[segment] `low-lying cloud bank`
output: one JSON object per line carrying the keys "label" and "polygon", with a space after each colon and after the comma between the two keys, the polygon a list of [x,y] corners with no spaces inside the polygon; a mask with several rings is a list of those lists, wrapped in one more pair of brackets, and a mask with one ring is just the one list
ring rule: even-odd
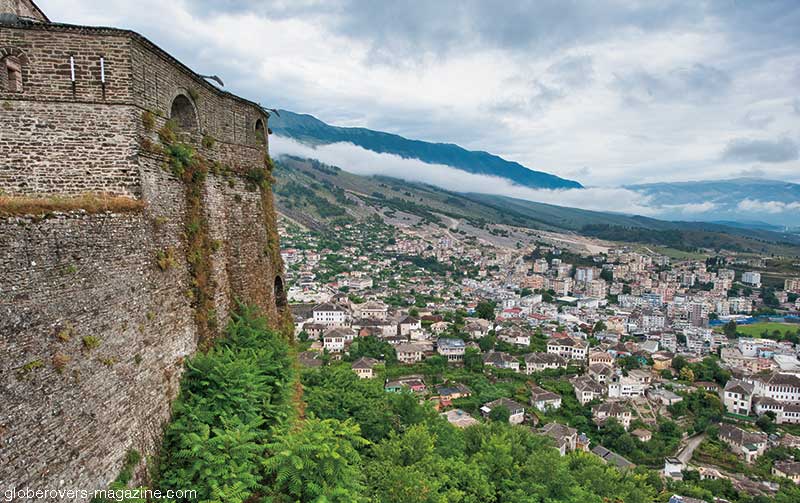
{"label": "low-lying cloud bank", "polygon": [[[708,202],[673,205],[655,205],[651,196],[626,188],[598,187],[560,190],[534,189],[517,185],[505,179],[492,176],[468,173],[447,165],[426,163],[416,159],[405,158],[392,154],[374,152],[353,144],[344,142],[311,146],[286,137],[275,135],[270,138],[270,149],[273,156],[289,155],[305,158],[311,158],[358,175],[383,175],[432,185],[456,192],[469,192],[498,195],[574,208],[658,217],[663,214],[684,215],[688,218],[698,218],[703,214],[719,208],[714,202]],[[782,203],[771,201],[744,200],[739,205],[739,210],[772,214],[799,208],[800,203]]]}

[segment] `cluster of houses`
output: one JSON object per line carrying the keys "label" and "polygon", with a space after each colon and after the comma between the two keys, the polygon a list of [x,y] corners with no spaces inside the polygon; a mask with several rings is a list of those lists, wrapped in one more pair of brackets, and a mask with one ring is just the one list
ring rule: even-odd
{"label": "cluster of houses", "polygon": [[[712,327],[728,321],[747,322],[752,311],[763,304],[761,279],[756,271],[765,265],[754,258],[722,257],[713,265],[691,260],[675,263],[661,255],[639,253],[623,246],[572,265],[559,247],[539,245],[531,253],[479,244],[456,236],[427,236],[420,230],[414,236],[403,231],[381,255],[370,255],[354,245],[336,252],[353,260],[351,272],[338,273],[330,283],[312,285],[315,274],[324,272],[323,252],[287,250],[285,260],[294,267],[293,287],[308,304],[293,305],[297,330],[313,342],[302,358],[307,365],[320,365],[322,351],[334,359],[342,357],[360,337],[373,336],[392,345],[400,364],[413,365],[435,355],[457,366],[471,348],[479,350],[482,337],[493,336],[496,348],[479,352],[485,369],[530,374],[563,368],[581,405],[590,405],[594,422],[600,426],[613,419],[629,431],[634,418],[655,425],[657,411],[681,401],[678,389],[699,389],[718,394],[729,414],[752,417],[769,413],[777,423],[800,423],[800,348],[788,341],[730,337]],[[385,382],[387,392],[409,389],[434,400],[451,423],[464,427],[479,420],[462,410],[452,408],[452,400],[471,394],[463,384],[451,383],[429,389],[420,375],[411,375]],[[561,407],[564,396],[532,384],[527,404],[504,398],[480,405],[479,414],[489,417],[498,406],[509,410],[509,423],[536,424],[535,418]],[[455,281],[419,268],[413,276],[392,275],[395,286],[388,286],[381,270],[411,263],[405,257],[416,256],[443,260],[466,256],[476,264],[477,274],[464,275]],[[694,382],[691,386],[672,381],[672,361],[678,354],[691,364],[716,353],[734,376],[722,389],[715,383]],[[591,449],[586,437],[566,426],[550,422],[537,431],[552,438],[560,451],[587,450],[623,468],[627,461],[599,445]],[[757,459],[768,445],[759,434],[726,425],[719,438],[746,461]],[[773,291],[780,308],[790,311],[800,309],[800,279],[789,279],[783,291]],[[360,378],[375,378],[380,358],[360,358],[350,364]],[[491,321],[477,317],[476,306],[481,300],[493,300],[497,306]],[[467,312],[464,323],[456,328],[442,313]],[[774,466],[789,478],[798,476],[790,462]],[[648,430],[637,428],[629,433],[645,443],[652,437]],[[419,293],[437,300],[420,304]],[[397,299],[414,309],[394,307]],[[392,295],[392,307],[384,301]],[[537,350],[530,349],[535,337]]]}

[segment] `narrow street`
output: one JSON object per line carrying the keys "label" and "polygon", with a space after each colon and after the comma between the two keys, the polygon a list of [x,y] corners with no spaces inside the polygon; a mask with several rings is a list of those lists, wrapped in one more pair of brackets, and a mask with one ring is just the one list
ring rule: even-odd
{"label": "narrow street", "polygon": [[706,433],[702,433],[694,436],[690,437],[686,440],[686,444],[676,457],[684,464],[688,463],[691,459],[693,452],[706,437]]}

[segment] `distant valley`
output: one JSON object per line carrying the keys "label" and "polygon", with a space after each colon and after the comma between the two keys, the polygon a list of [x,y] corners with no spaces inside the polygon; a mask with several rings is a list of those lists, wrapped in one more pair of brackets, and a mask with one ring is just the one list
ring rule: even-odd
{"label": "distant valley", "polygon": [[[276,164],[274,189],[278,211],[308,227],[323,230],[338,222],[363,220],[377,214],[388,221],[401,225],[412,225],[419,222],[446,227],[456,227],[496,239],[517,229],[530,229],[619,242],[641,243],[689,252],[699,249],[725,249],[733,251],[790,255],[800,255],[800,235],[746,227],[711,223],[673,221],[584,210],[486,194],[459,194],[428,185],[409,182],[396,178],[358,175],[312,160],[284,156]],[[512,239],[505,244],[514,245]]]}

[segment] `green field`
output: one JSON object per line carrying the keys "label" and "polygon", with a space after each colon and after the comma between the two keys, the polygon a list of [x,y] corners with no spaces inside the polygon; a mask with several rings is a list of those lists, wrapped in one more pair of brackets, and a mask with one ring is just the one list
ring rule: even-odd
{"label": "green field", "polygon": [[737,327],[737,333],[743,335],[751,337],[763,337],[767,333],[772,339],[774,333],[777,331],[784,335],[789,333],[796,334],[800,329],[800,325],[796,324],[792,324],[772,322],[763,322],[750,325],[741,325]]}

